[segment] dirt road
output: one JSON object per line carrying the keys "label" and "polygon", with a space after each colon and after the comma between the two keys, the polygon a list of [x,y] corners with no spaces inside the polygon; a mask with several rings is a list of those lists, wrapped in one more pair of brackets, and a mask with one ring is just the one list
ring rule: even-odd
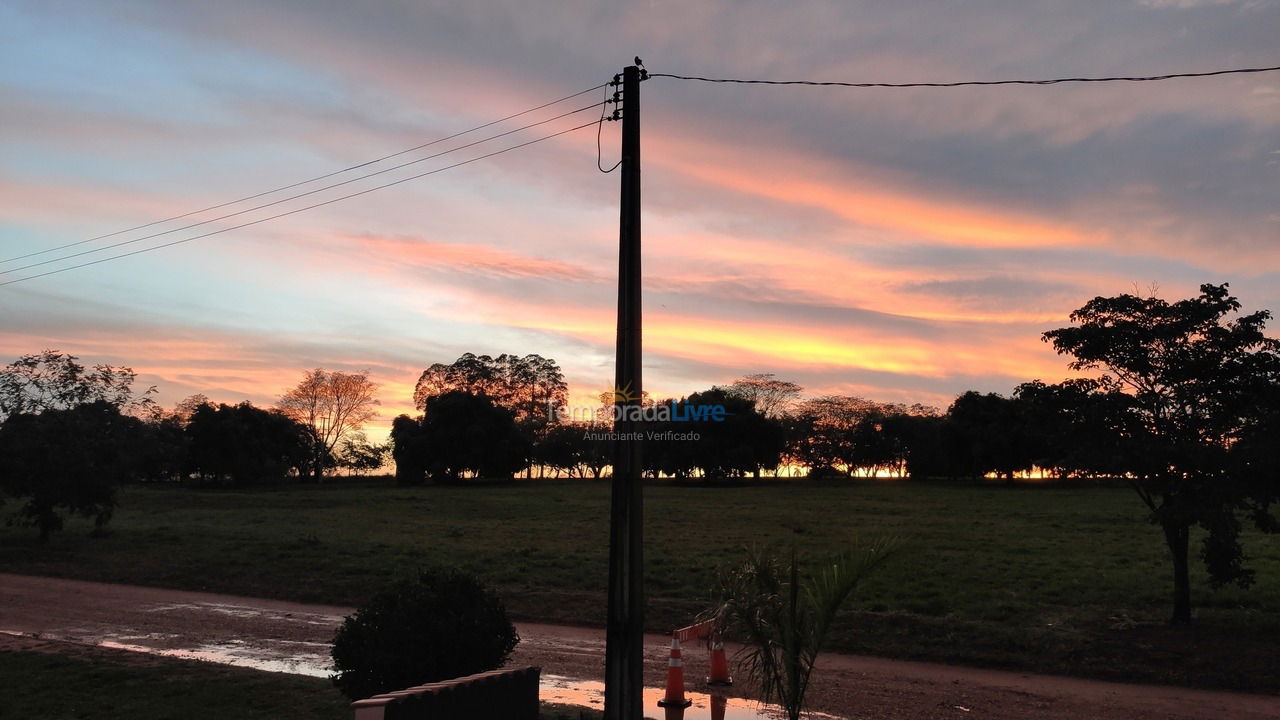
{"label": "dirt road", "polygon": [[[350,608],[301,604],[221,595],[6,574],[0,572],[0,646],[30,646],[37,637],[47,650],[63,643],[102,645],[314,675],[326,675],[328,644],[337,625]],[[831,654],[820,657],[811,692],[813,708],[846,717],[882,720],[951,718],[1018,719],[1030,718],[1107,720],[1137,718],[1263,720],[1280,719],[1280,697],[1137,685]],[[541,666],[547,674],[594,680],[603,676],[603,633],[599,629],[522,623],[518,627],[522,639],[513,661]],[[647,684],[662,685],[669,639],[658,634],[646,637]],[[699,647],[685,649],[686,676],[692,689],[706,672],[707,653]]]}

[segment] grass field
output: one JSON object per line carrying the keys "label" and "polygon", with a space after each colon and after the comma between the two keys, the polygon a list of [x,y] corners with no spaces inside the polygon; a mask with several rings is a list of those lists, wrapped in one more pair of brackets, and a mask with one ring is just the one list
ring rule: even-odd
{"label": "grass field", "polygon": [[328,680],[135,654],[122,651],[75,652],[72,656],[39,651],[0,650],[0,717],[93,720],[179,720],[341,720],[350,719],[349,703]]}
{"label": "grass field", "polygon": [[[716,565],[741,558],[743,546],[776,542],[812,557],[840,549],[860,537],[894,536],[904,543],[897,557],[860,590],[853,608],[835,629],[833,650],[1180,684],[1280,691],[1280,538],[1248,534],[1244,544],[1259,578],[1255,588],[1209,591],[1198,563],[1193,577],[1198,623],[1191,629],[1166,628],[1172,574],[1159,531],[1145,521],[1143,505],[1124,488],[993,487],[843,482],[732,487],[654,486],[646,489],[646,546],[650,628],[661,631],[686,623],[707,604]],[[406,489],[376,481],[242,491],[205,491],[168,487],[128,487],[107,537],[90,538],[88,524],[74,523],[44,546],[29,528],[0,528],[0,567],[8,571],[356,605],[392,577],[420,565],[451,564],[479,575],[499,590],[515,618],[596,624],[603,621],[607,550],[608,485],[601,483],[535,483]]]}
{"label": "grass field", "polygon": [[[0,649],[0,718],[40,718],[60,720],[229,720],[348,720],[352,715],[348,702],[328,680],[102,649],[72,648],[70,656],[46,651]],[[541,720],[589,720],[600,717],[597,711],[571,706],[542,704]]]}

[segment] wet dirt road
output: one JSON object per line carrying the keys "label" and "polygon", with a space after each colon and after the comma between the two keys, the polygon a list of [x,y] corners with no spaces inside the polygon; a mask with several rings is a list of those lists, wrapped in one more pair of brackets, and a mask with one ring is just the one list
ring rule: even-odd
{"label": "wet dirt road", "polygon": [[[65,646],[107,646],[319,676],[328,675],[328,642],[349,608],[0,573],[0,647],[34,647],[50,652]],[[845,717],[892,720],[926,718],[1029,718],[1110,720],[1135,718],[1269,720],[1280,718],[1280,697],[1138,685],[842,655],[830,654],[820,657],[810,693],[813,708]],[[594,628],[518,623],[521,640],[512,663],[540,666],[557,680],[544,685],[544,699],[552,690],[587,705],[595,696],[603,670],[603,631]],[[661,635],[646,636],[646,684],[661,688],[670,638]],[[707,668],[707,652],[699,646],[685,646],[685,674],[690,689],[699,689]],[[743,695],[746,689],[739,686],[730,694]]]}

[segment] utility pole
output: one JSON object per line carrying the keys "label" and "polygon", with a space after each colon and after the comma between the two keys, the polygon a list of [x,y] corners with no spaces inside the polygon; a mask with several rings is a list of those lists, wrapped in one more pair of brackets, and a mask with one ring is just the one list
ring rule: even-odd
{"label": "utility pole", "polygon": [[642,720],[643,716],[643,589],[641,447],[642,424],[627,414],[638,411],[642,404],[641,300],[640,125],[639,83],[643,78],[641,66],[631,65],[612,82],[615,88],[621,83],[621,97],[615,90],[614,101],[621,100],[622,127],[618,302],[615,385],[615,433],[611,501],[604,720]]}

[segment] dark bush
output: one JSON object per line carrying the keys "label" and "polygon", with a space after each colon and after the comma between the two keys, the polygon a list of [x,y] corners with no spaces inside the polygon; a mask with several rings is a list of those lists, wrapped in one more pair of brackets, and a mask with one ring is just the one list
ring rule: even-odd
{"label": "dark bush", "polygon": [[419,571],[416,577],[402,579],[348,616],[335,635],[332,651],[335,669],[334,684],[352,700],[501,667],[520,639],[508,618],[501,600],[474,577],[454,570]]}

